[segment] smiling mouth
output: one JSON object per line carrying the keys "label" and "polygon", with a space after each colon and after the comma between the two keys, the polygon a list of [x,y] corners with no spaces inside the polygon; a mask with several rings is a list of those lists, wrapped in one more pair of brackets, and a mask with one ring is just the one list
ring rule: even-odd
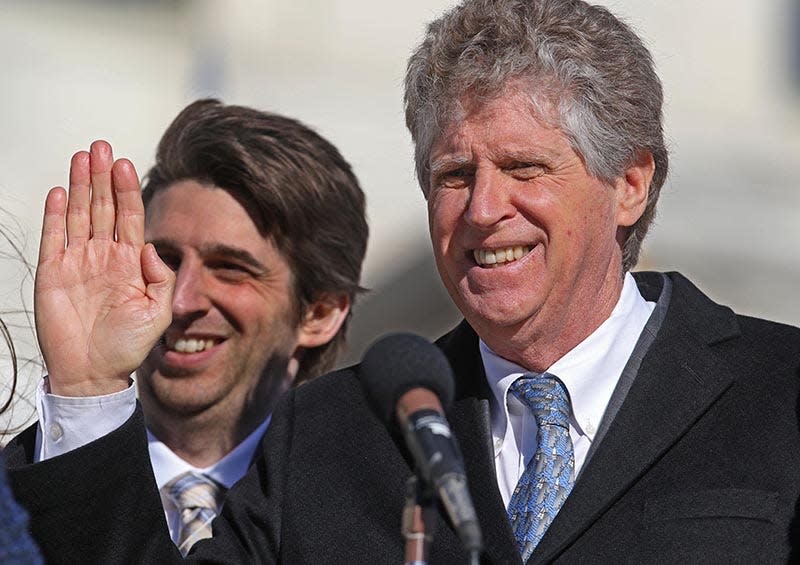
{"label": "smiling mouth", "polygon": [[162,341],[168,351],[187,354],[201,352],[210,349],[224,340],[218,338],[204,337],[206,338],[196,337],[168,337]]}
{"label": "smiling mouth", "polygon": [[522,246],[512,246],[508,247],[491,249],[487,248],[473,250],[473,256],[475,261],[479,266],[488,268],[513,262],[527,255],[534,247],[527,245]]}

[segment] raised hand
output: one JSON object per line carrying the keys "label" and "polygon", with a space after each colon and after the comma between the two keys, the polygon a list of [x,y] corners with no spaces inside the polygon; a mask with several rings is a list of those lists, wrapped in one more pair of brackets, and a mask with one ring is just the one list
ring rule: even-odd
{"label": "raised hand", "polygon": [[103,141],[95,141],[89,151],[76,152],[71,161],[68,196],[62,187],[54,187],[47,196],[34,293],[34,308],[38,337],[48,372],[51,393],[67,396],[94,396],[118,391],[128,386],[129,374],[138,367],[170,322],[174,274],[160,259],[152,245],[144,243],[144,210],[137,174],[131,162],[125,159],[114,161],[111,146]]}

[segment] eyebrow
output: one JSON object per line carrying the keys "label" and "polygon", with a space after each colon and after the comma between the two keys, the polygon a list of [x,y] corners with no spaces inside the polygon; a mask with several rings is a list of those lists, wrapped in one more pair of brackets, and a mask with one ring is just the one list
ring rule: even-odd
{"label": "eyebrow", "polygon": [[[200,247],[198,251],[202,257],[215,256],[225,256],[237,260],[254,268],[260,271],[267,271],[266,266],[247,250],[240,248],[218,243],[212,244],[205,244]],[[166,239],[155,239],[150,241],[157,249],[168,249],[177,250],[181,247],[172,240]]]}
{"label": "eyebrow", "polygon": [[537,148],[537,149],[510,150],[503,153],[502,158],[509,160],[520,161],[542,161],[548,159],[547,153]]}
{"label": "eyebrow", "polygon": [[[548,152],[537,148],[526,149],[510,149],[495,156],[491,156],[491,159],[498,162],[539,162],[545,164],[553,162]],[[445,171],[471,164],[471,158],[463,155],[446,155],[440,158],[432,160],[430,167],[430,176],[435,176]]]}
{"label": "eyebrow", "polygon": [[430,174],[434,176],[445,170],[451,169],[454,167],[459,167],[470,163],[470,159],[465,156],[448,156],[433,160],[430,166]]}

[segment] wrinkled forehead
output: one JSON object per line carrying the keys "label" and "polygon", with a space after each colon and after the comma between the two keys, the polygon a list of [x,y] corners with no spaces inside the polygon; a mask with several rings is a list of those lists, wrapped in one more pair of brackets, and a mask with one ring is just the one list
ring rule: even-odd
{"label": "wrinkled forehead", "polygon": [[553,80],[534,80],[530,78],[514,78],[492,88],[487,87],[454,94],[445,98],[445,102],[440,109],[436,125],[428,152],[429,164],[436,149],[451,143],[454,137],[467,121],[478,119],[485,122],[487,126],[498,125],[495,120],[504,119],[492,113],[492,108],[505,106],[497,102],[503,102],[514,106],[527,113],[543,125],[551,127],[560,127],[560,120],[562,101],[559,94],[563,89],[556,90]]}

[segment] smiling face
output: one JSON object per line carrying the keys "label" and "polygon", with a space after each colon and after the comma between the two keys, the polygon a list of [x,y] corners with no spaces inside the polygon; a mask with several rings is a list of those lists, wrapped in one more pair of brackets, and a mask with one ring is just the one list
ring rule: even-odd
{"label": "smiling face", "polygon": [[[511,90],[467,113],[464,119],[450,125],[432,146],[430,160],[429,225],[439,273],[452,299],[483,340],[497,353],[532,370],[544,370],[588,335],[607,318],[618,299],[622,284],[621,255],[618,237],[640,215],[642,186],[636,186],[636,170],[609,184],[589,175],[580,156],[572,149],[564,133],[536,118],[529,99],[517,90]],[[649,177],[643,187],[645,198]]]}
{"label": "smiling face", "polygon": [[173,302],[173,320],[162,341],[151,353],[138,371],[141,397],[149,421],[203,415],[208,420],[232,420],[251,428],[264,418],[279,395],[292,382],[287,373],[287,364],[297,348],[300,331],[293,299],[293,278],[288,264],[269,238],[264,238],[241,204],[224,190],[188,180],[178,182],[158,192],[147,207],[146,239],[154,244],[160,256],[177,273]]}

